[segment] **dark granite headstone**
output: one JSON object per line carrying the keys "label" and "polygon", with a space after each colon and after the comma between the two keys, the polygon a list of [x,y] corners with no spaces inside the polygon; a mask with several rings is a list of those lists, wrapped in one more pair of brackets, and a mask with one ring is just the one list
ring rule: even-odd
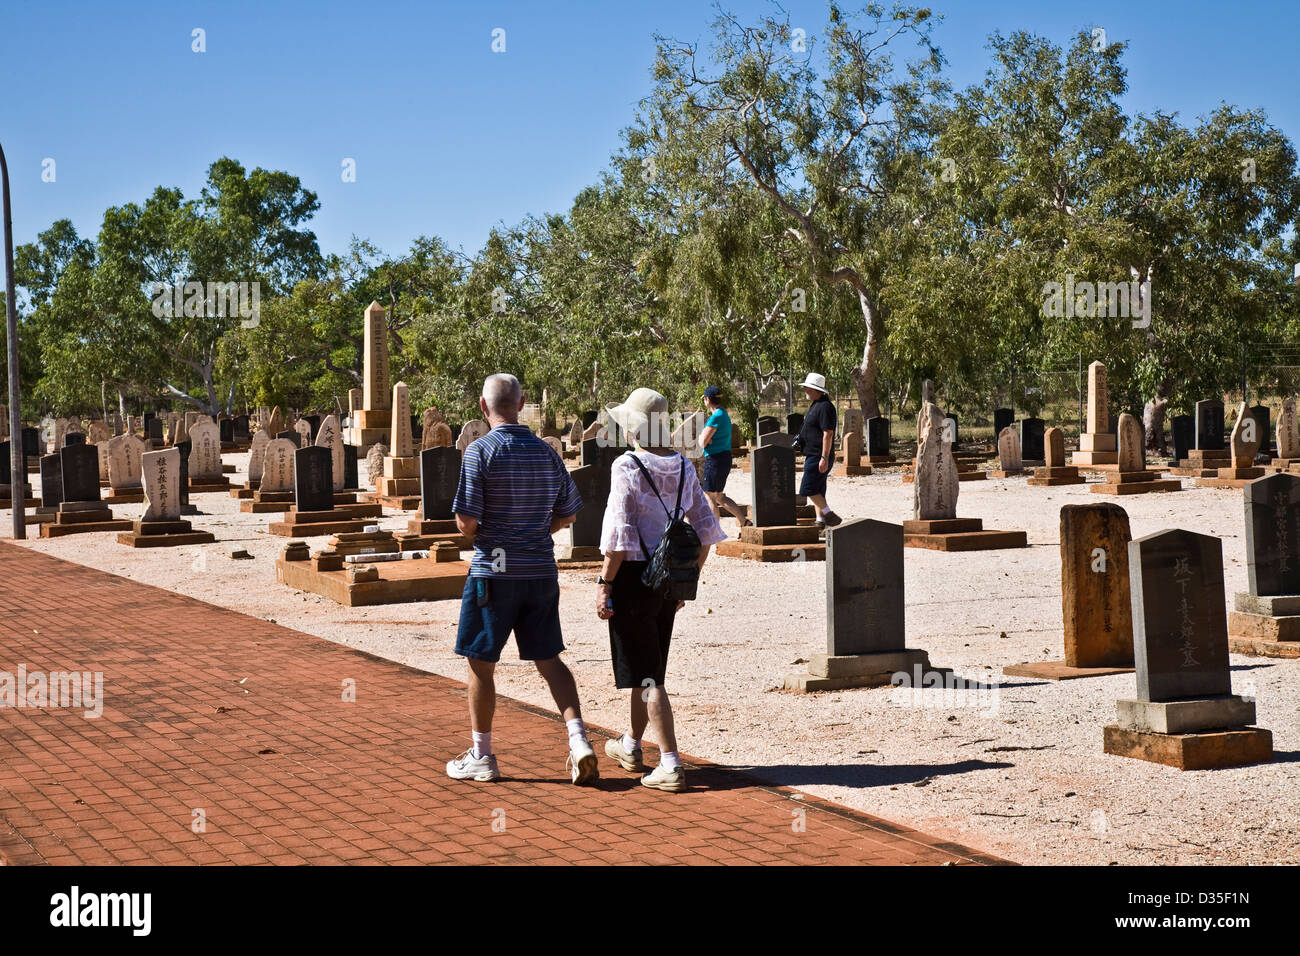
{"label": "dark granite headstone", "polygon": [[798,435],[804,423],[804,415],[800,413],[793,413],[786,416],[786,433],[792,436]]}
{"label": "dark granite headstone", "polygon": [[1224,407],[1222,402],[1211,400],[1204,400],[1196,403],[1195,410],[1195,448],[1205,450],[1219,450],[1224,448]]}
{"label": "dark granite headstone", "polygon": [[903,530],[901,526],[870,519],[857,519],[826,530],[827,654],[846,655],[905,649]]}
{"label": "dark granite headstone", "polygon": [[1195,437],[1195,418],[1190,415],[1178,415],[1171,418],[1170,423],[1173,461],[1180,462],[1186,459],[1189,451],[1194,447]]}
{"label": "dark granite headstone", "polygon": [[1020,430],[1021,456],[1023,461],[1046,461],[1044,442],[1045,428],[1045,420],[1038,418],[1027,418],[1020,421]]}
{"label": "dark granite headstone", "polygon": [[174,447],[180,450],[180,462],[178,471],[179,483],[179,500],[182,508],[186,509],[190,506],[189,491],[189,468],[188,464],[192,448],[192,443],[188,438],[181,442],[175,443]]}
{"label": "dark granite headstone", "polygon": [[420,442],[422,438],[423,429],[421,416],[410,415],[412,438],[418,448]]}
{"label": "dark granite headstone", "polygon": [[333,495],[333,464],[331,451],[328,447],[311,445],[296,450],[294,456],[294,480],[295,504],[297,511],[303,512],[332,510],[334,506]]}
{"label": "dark granite headstone", "polygon": [[251,440],[250,425],[250,416],[246,414],[242,414],[233,418],[234,423],[233,428],[236,441]]}
{"label": "dark granite headstone", "polygon": [[458,486],[461,458],[461,452],[453,446],[426,448],[420,452],[420,478],[422,515],[425,520],[449,520],[453,518],[452,505]]}
{"label": "dark granite headstone", "polygon": [[61,456],[58,452],[42,456],[40,460],[39,469],[41,489],[41,507],[46,508],[56,508],[63,500],[61,473]]}
{"label": "dark granite headstone", "polygon": [[993,419],[993,433],[995,443],[1003,428],[1014,426],[1014,410],[1007,408],[998,408],[994,410]]}
{"label": "dark granite headstone", "polygon": [[344,490],[355,490],[359,489],[358,447],[350,444],[344,444]]}
{"label": "dark granite headstone", "polygon": [[146,436],[152,442],[161,444],[164,440],[162,420],[156,417],[151,417],[146,426]]}
{"label": "dark granite headstone", "polygon": [[304,417],[311,427],[311,443],[315,442],[318,434],[321,421],[321,415],[309,415]]}
{"label": "dark granite headstone", "polygon": [[[0,486],[12,484],[12,469],[11,454],[12,444],[8,439],[0,443]],[[21,480],[25,482],[25,466]],[[21,493],[14,496],[15,497],[21,497]]]}
{"label": "dark granite headstone", "polygon": [[576,486],[583,503],[570,528],[570,543],[572,547],[599,547],[603,520],[611,485],[611,473],[609,468],[598,464],[586,464],[572,470],[569,474]]}
{"label": "dark granite headstone", "polygon": [[40,438],[39,430],[34,427],[26,427],[22,429],[21,439],[23,446],[23,452],[25,456],[32,459],[36,459],[43,456],[44,452]]}
{"label": "dark granite headstone", "polygon": [[762,416],[757,419],[756,426],[756,437],[760,437],[769,432],[780,431],[780,422],[774,416]]}
{"label": "dark granite headstone", "polygon": [[219,439],[222,444],[234,444],[234,423],[232,419],[228,418],[222,418],[219,422]]}
{"label": "dark granite headstone", "polygon": [[84,445],[86,440],[86,435],[82,432],[66,432],[64,436],[65,446]]}
{"label": "dark granite headstone", "polygon": [[83,443],[67,445],[60,451],[60,468],[63,500],[70,502],[92,502],[101,500],[100,487],[98,450],[94,447]]}
{"label": "dark granite headstone", "polygon": [[763,445],[754,449],[751,455],[752,515],[754,524],[761,527],[776,526],[790,526],[796,524],[795,502],[795,454],[792,449],[775,445]]}
{"label": "dark granite headstone", "polygon": [[[764,447],[770,445],[775,445],[786,448],[792,448],[796,435],[783,433],[778,431],[770,431],[759,435],[758,440],[759,447]],[[819,447],[816,452],[821,452]]]}
{"label": "dark granite headstone", "polygon": [[1246,542],[1249,590],[1254,596],[1300,595],[1300,477],[1283,472],[1249,482],[1244,489]]}
{"label": "dark granite headstone", "polygon": [[888,456],[890,452],[890,420],[882,416],[870,418],[866,422],[866,451],[869,456]]}
{"label": "dark granite headstone", "polygon": [[145,434],[148,435],[150,424],[158,416],[153,412],[145,412],[142,417],[142,426]]}
{"label": "dark granite headstone", "polygon": [[1272,458],[1274,449],[1273,434],[1271,426],[1271,412],[1268,406],[1263,405],[1251,406],[1250,411],[1257,424],[1257,435],[1260,436],[1259,453],[1266,454]]}
{"label": "dark granite headstone", "polygon": [[293,442],[297,446],[301,447],[302,436],[295,430],[278,432],[275,438],[280,439],[287,439]]}
{"label": "dark granite headstone", "polygon": [[582,419],[584,433],[597,419],[598,415],[598,410],[590,409],[582,412],[581,420]]}
{"label": "dark granite headstone", "polygon": [[585,439],[580,448],[580,465],[585,466],[591,465],[602,468],[607,472],[612,468],[613,462],[625,449],[596,438]]}
{"label": "dark granite headstone", "polygon": [[1164,531],[1129,542],[1129,562],[1138,699],[1152,702],[1231,694],[1221,540],[1181,529]]}

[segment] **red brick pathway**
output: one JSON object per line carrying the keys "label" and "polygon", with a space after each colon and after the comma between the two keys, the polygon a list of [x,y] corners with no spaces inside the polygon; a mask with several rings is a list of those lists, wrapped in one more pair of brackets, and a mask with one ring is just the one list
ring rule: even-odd
{"label": "red brick pathway", "polygon": [[[923,864],[997,861],[962,847],[708,765],[690,772],[691,791],[677,796],[647,791],[602,756],[601,789],[574,788],[564,772],[565,737],[557,718],[502,697],[494,734],[505,780],[494,785],[449,781],[444,764],[468,745],[464,686],[267,622],[19,547],[0,542],[0,671],[103,671],[104,715],[88,719],[80,708],[0,709],[0,858],[5,864],[218,863],[768,863]],[[356,702],[342,700],[346,680],[355,681]],[[206,832],[193,833],[196,809],[206,818]],[[801,810],[806,828],[795,831]]]}

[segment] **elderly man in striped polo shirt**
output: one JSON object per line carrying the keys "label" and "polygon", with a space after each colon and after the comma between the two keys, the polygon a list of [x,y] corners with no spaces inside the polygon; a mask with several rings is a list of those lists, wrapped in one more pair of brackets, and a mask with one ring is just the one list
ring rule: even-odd
{"label": "elderly man in striped polo shirt", "polygon": [[455,651],[469,660],[468,691],[473,747],[447,765],[448,775],[455,779],[496,780],[500,777],[490,738],[495,702],[494,667],[513,630],[521,659],[535,662],[565,720],[569,737],[571,778],[574,784],[590,784],[598,779],[598,764],[583,724],[575,680],[558,655],[564,650],[558,609],[559,587],[552,535],[573,523],[583,502],[559,455],[517,420],[525,400],[519,382],[513,375],[495,374],[485,380],[479,406],[492,430],[465,449],[453,508],[459,530],[473,541],[474,554],[464,593]]}

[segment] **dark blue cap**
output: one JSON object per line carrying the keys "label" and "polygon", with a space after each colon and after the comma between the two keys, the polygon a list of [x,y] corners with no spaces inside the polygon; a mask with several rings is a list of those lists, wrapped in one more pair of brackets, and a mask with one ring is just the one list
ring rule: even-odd
{"label": "dark blue cap", "polygon": [[722,395],[720,388],[716,386],[710,386],[705,389],[703,394],[707,398],[716,400]]}

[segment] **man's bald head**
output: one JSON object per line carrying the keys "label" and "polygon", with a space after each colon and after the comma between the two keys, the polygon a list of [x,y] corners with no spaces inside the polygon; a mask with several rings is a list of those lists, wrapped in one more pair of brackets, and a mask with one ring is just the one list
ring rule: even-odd
{"label": "man's bald head", "polygon": [[522,391],[520,383],[515,376],[505,373],[499,373],[490,376],[484,381],[482,393],[483,411],[495,417],[510,422],[515,422],[522,407]]}

